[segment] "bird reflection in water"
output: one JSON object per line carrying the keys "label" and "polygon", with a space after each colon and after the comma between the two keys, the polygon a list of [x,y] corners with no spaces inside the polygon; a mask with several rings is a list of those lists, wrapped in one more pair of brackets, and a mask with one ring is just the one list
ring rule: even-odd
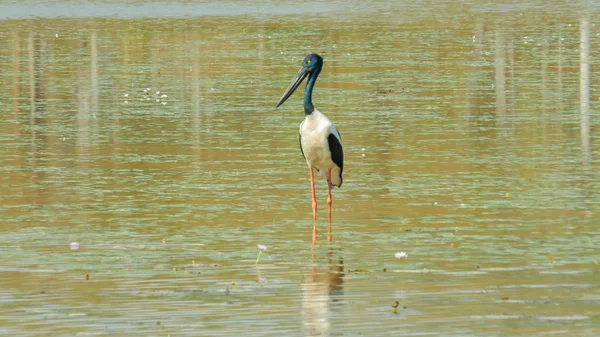
{"label": "bird reflection in water", "polygon": [[304,332],[305,336],[329,336],[331,331],[331,320],[334,313],[340,310],[343,300],[343,287],[344,269],[343,258],[341,249],[336,249],[330,246],[327,255],[327,265],[321,265],[313,260],[311,268],[306,272],[301,286],[302,292],[302,313]]}

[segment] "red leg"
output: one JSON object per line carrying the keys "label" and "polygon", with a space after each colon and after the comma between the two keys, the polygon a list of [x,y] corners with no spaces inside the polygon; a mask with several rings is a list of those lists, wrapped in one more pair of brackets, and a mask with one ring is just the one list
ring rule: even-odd
{"label": "red leg", "polygon": [[317,237],[316,220],[317,204],[315,188],[314,177],[314,171],[312,167],[310,167],[311,190],[312,194],[312,199],[313,221],[313,232],[312,237],[313,245],[316,241]]}
{"label": "red leg", "polygon": [[329,170],[328,175],[328,197],[327,201],[328,207],[328,219],[329,223],[328,232],[328,241],[332,243],[332,230],[331,226],[332,220],[332,193],[331,174],[331,170]]}

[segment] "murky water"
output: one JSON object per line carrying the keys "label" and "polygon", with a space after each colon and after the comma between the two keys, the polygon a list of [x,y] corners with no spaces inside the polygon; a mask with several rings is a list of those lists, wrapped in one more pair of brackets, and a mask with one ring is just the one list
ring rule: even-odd
{"label": "murky water", "polygon": [[[563,3],[496,4],[328,2],[323,4],[286,2],[276,5],[231,3],[221,6],[150,2],[122,5],[112,1],[88,4],[67,1],[28,7],[12,2],[1,4],[0,46],[2,122],[0,126],[0,275],[0,334],[14,336],[116,335],[121,336],[373,336],[377,335],[490,336],[596,336],[600,334],[600,226],[600,178],[597,155],[600,148],[592,132],[600,127],[596,110],[598,75],[593,71],[600,38],[596,8]],[[343,188],[334,191],[333,244],[326,242],[326,183],[317,182],[319,240],[313,249],[309,176],[298,147],[297,130],[303,116],[300,93],[279,109],[272,109],[307,53],[320,52],[326,62],[313,96],[316,106],[333,120],[345,140],[346,164]],[[269,246],[256,267],[257,243]],[[406,251],[408,259],[394,259],[394,252]],[[79,242],[79,250],[70,251],[70,242]]]}

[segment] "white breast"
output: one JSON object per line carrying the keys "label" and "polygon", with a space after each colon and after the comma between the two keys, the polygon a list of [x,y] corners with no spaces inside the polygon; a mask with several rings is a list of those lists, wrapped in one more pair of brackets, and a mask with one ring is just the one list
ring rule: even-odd
{"label": "white breast", "polygon": [[328,171],[332,170],[332,180],[339,180],[339,178],[333,178],[339,176],[339,169],[336,164],[332,161],[328,140],[328,135],[333,134],[337,137],[341,145],[341,140],[337,131],[329,119],[322,113],[315,109],[313,113],[306,116],[304,121],[300,125],[301,146],[305,157],[310,166],[317,168],[324,177]]}

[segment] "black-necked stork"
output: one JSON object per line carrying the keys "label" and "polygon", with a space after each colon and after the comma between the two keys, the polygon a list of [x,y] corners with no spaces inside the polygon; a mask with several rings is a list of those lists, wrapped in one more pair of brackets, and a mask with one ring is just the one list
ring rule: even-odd
{"label": "black-necked stork", "polygon": [[305,120],[300,124],[299,135],[301,151],[309,167],[311,183],[313,219],[314,223],[313,230],[313,244],[316,240],[316,217],[317,205],[314,181],[314,168],[328,181],[328,207],[329,229],[328,241],[332,240],[331,230],[332,186],[341,187],[343,181],[342,177],[343,167],[343,154],[342,141],[339,133],[329,119],[312,105],[312,91],[323,65],[323,58],[316,54],[310,54],[304,60],[301,68],[277,104],[276,108],[283,104],[294,92],[304,79],[308,76],[304,97],[304,106]]}

